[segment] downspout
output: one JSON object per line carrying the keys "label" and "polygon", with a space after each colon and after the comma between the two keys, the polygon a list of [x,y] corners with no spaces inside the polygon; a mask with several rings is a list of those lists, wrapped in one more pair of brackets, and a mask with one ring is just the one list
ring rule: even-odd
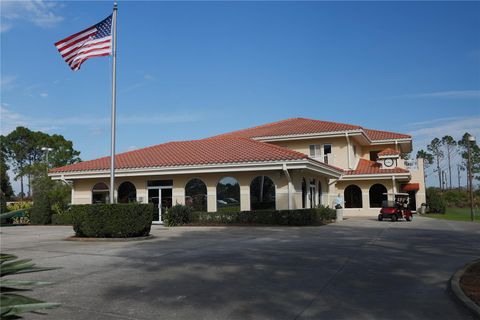
{"label": "downspout", "polygon": [[348,132],[345,133],[345,134],[347,141],[347,159],[348,163],[347,161],[348,167],[350,169],[352,169],[351,164],[351,159],[350,146],[350,142],[348,134]]}
{"label": "downspout", "polygon": [[283,163],[283,164],[282,168],[284,173],[287,178],[288,184],[288,209],[291,210],[292,210],[292,186],[293,186],[292,182],[291,177],[287,168],[286,163]]}

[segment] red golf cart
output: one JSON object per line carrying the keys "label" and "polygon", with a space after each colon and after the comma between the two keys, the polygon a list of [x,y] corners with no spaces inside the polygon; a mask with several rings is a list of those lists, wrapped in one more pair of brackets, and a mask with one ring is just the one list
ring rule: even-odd
{"label": "red golf cart", "polygon": [[381,221],[384,219],[389,219],[394,222],[400,219],[404,219],[407,221],[412,221],[413,217],[412,212],[408,207],[409,201],[409,193],[384,193],[384,195],[387,195],[387,200],[383,201],[381,210],[377,220]]}

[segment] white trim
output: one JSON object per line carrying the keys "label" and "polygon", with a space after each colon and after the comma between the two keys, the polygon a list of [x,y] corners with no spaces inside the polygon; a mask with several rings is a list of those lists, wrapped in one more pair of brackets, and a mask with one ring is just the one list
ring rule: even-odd
{"label": "white trim", "polygon": [[[264,171],[283,170],[283,164],[287,165],[289,169],[306,169],[321,173],[336,178],[341,176],[341,172],[322,163],[308,158],[307,159],[277,162],[269,162],[259,163],[257,162],[247,163],[216,164],[206,165],[167,167],[146,168],[116,169],[116,177],[152,176],[157,175],[193,174],[204,173],[233,172],[258,171]],[[49,176],[54,180],[59,180],[63,176],[67,179],[75,179],[104,178],[109,177],[109,170],[93,170],[91,171],[85,171],[49,173]]]}
{"label": "white trim", "polygon": [[406,179],[410,179],[411,177],[410,173],[390,173],[388,174],[368,174],[348,175],[343,175],[339,181],[343,181],[358,180],[358,179],[365,180],[388,179],[392,179],[392,177],[396,177],[399,179],[405,178]]}

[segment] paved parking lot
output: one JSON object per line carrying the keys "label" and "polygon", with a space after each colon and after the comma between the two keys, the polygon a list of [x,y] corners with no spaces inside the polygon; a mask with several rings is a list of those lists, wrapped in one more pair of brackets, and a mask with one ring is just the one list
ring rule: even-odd
{"label": "paved parking lot", "polygon": [[447,290],[447,282],[452,273],[469,261],[480,256],[480,224],[445,221],[416,217],[413,222],[382,222],[366,219],[350,219],[344,222],[321,227],[192,227],[165,228],[154,225],[152,233],[157,237],[153,240],[130,242],[81,242],[63,241],[73,233],[71,227],[36,226],[28,227],[6,227],[1,230],[1,252],[13,253],[23,258],[33,258],[40,266],[57,266],[63,269],[34,274],[27,274],[22,277],[57,282],[54,286],[36,289],[34,294],[53,302],[61,302],[63,307],[49,311],[47,316],[29,315],[28,319],[319,319],[474,319],[471,315],[454,301]]}

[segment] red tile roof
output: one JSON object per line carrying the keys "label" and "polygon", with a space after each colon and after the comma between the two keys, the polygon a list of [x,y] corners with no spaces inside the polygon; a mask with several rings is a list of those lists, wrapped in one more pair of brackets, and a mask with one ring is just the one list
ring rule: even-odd
{"label": "red tile roof", "polygon": [[381,169],[381,165],[377,162],[371,161],[364,159],[360,159],[356,169],[354,170],[345,170],[344,175],[377,174],[381,174],[404,173],[409,173],[409,171],[405,169],[397,167],[392,169]]}
{"label": "red tile roof", "polygon": [[[253,140],[246,138],[220,138],[218,139],[208,139],[188,141],[172,142],[123,153],[116,155],[116,169],[181,166],[235,163],[277,161],[283,161],[305,159],[309,158],[305,154],[274,145]],[[68,172],[77,171],[89,171],[106,170],[110,168],[110,156],[97,159],[78,163],[62,167],[51,169],[50,173]]]}
{"label": "red tile roof", "polygon": [[365,129],[364,127],[364,131],[371,140],[380,140],[401,139],[412,139],[411,135],[404,134],[387,131],[374,130],[370,129]]}
{"label": "red tile roof", "polygon": [[389,148],[386,149],[378,153],[378,156],[382,156],[399,155],[400,153],[400,152],[396,150]]}
{"label": "red tile roof", "polygon": [[354,130],[363,130],[368,137],[372,140],[399,139],[404,138],[411,138],[411,136],[403,134],[391,132],[366,129],[360,126],[356,125],[347,124],[310,119],[302,118],[293,118],[267,124],[223,134],[214,137],[212,138],[223,137],[240,137],[255,138],[277,136],[299,135],[332,132],[342,132]]}

